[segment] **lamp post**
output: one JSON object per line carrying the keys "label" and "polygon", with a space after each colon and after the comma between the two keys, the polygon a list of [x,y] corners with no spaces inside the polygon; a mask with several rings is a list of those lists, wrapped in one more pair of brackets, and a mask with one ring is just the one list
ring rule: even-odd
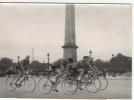
{"label": "lamp post", "polygon": [[113,64],[113,77],[114,75],[114,65],[115,67],[114,62],[115,64],[114,59],[114,54],[112,54],[112,58]]}
{"label": "lamp post", "polygon": [[18,58],[18,64],[20,61],[20,59],[19,61],[20,57],[19,55]]}
{"label": "lamp post", "polygon": [[90,49],[89,54],[90,59],[92,55],[92,51]]}
{"label": "lamp post", "polygon": [[50,54],[48,52],[47,56],[48,62],[48,68],[49,66],[49,58]]}

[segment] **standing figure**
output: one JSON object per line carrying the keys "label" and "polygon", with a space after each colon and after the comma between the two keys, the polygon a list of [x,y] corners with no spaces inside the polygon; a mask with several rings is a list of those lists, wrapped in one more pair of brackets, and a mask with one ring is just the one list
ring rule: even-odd
{"label": "standing figure", "polygon": [[104,78],[106,78],[106,69],[103,69],[102,73]]}

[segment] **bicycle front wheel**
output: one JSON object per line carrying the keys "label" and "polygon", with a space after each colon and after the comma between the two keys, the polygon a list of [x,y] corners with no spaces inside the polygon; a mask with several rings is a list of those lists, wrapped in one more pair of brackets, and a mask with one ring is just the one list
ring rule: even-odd
{"label": "bicycle front wheel", "polygon": [[94,93],[98,92],[101,88],[101,80],[100,82],[99,78],[94,78],[94,80],[93,78],[91,82],[90,79],[87,83],[88,85],[87,86],[88,92],[93,93]]}
{"label": "bicycle front wheel", "polygon": [[38,85],[38,89],[40,93],[45,94],[49,94],[51,92],[52,88],[52,84],[50,80],[51,79],[46,78],[48,77],[43,77],[39,80]]}
{"label": "bicycle front wheel", "polygon": [[101,89],[102,91],[106,89],[108,86],[108,80],[105,78],[100,78],[101,84]]}
{"label": "bicycle front wheel", "polygon": [[8,77],[6,81],[6,86],[8,91],[15,91],[16,89],[15,81],[16,83],[16,81],[14,77]]}
{"label": "bicycle front wheel", "polygon": [[33,92],[34,91],[36,87],[36,83],[33,77],[27,77],[29,78],[25,78],[24,83],[25,92]]}

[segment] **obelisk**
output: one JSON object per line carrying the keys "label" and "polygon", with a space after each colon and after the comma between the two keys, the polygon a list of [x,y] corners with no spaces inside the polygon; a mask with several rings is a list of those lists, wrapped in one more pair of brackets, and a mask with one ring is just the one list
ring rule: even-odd
{"label": "obelisk", "polygon": [[77,60],[77,50],[78,46],[76,46],[75,31],[75,6],[72,4],[66,4],[66,8],[65,21],[65,35],[64,46],[62,46],[64,51],[63,54],[63,56],[66,60],[68,58],[72,58],[75,63]]}

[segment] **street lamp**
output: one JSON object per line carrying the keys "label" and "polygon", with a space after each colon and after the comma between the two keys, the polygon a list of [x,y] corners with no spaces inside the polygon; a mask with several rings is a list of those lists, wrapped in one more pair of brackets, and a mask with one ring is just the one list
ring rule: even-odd
{"label": "street lamp", "polygon": [[19,62],[20,56],[18,56],[18,64]]}
{"label": "street lamp", "polygon": [[48,52],[47,56],[48,62],[48,68],[49,66],[49,58],[50,54]]}
{"label": "street lamp", "polygon": [[90,49],[89,54],[89,55],[91,59],[92,52]]}
{"label": "street lamp", "polygon": [[114,75],[114,54],[112,54],[112,58],[113,64],[113,77]]}

